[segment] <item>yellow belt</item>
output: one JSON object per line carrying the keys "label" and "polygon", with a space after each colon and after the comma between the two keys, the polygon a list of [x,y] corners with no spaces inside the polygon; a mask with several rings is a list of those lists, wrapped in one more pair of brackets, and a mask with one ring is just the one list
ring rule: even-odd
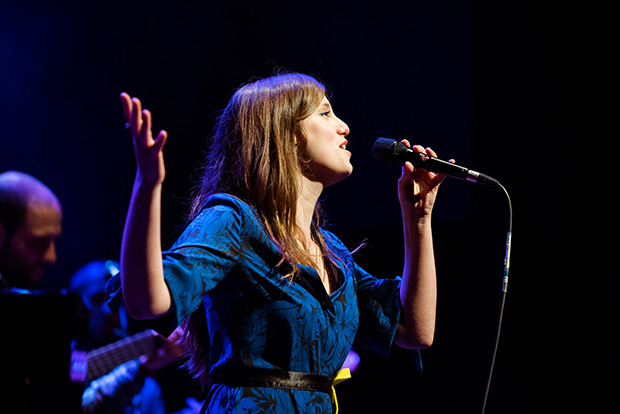
{"label": "yellow belt", "polygon": [[335,386],[340,383],[350,378],[351,378],[350,368],[345,368],[340,370],[339,370],[335,377],[333,381],[332,390],[332,396],[336,410],[336,414],[338,413],[338,403],[336,395]]}

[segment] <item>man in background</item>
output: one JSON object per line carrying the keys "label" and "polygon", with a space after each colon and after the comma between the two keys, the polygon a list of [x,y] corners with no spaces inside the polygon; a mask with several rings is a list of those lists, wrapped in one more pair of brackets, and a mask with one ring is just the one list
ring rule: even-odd
{"label": "man in background", "polygon": [[25,173],[14,171],[8,171],[0,174],[0,288],[34,289],[38,287],[42,275],[46,267],[56,263],[56,254],[55,243],[62,230],[62,210],[61,203],[53,192],[39,180]]}

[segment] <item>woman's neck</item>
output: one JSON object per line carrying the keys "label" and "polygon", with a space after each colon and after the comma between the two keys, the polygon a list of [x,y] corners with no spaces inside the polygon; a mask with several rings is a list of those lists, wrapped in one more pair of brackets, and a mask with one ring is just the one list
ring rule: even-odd
{"label": "woman's neck", "polygon": [[312,222],[317,202],[324,188],[323,184],[316,181],[312,181],[303,175],[301,181],[301,191],[297,203],[297,211],[296,216],[297,224],[302,230],[305,237],[304,243],[310,244],[312,240]]}
{"label": "woman's neck", "polygon": [[323,184],[319,182],[310,180],[306,177],[302,177],[301,193],[297,203],[297,223],[303,232],[303,238],[302,242],[315,263],[315,268],[319,277],[323,284],[328,295],[332,293],[332,287],[328,272],[325,266],[324,258],[322,249],[318,242],[313,237],[312,222],[318,200],[324,188]]}

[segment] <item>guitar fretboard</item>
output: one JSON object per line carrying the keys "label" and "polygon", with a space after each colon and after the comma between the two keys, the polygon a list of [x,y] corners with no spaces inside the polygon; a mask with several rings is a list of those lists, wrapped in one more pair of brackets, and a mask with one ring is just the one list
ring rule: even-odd
{"label": "guitar fretboard", "polygon": [[155,331],[149,329],[92,351],[87,354],[87,367],[86,380],[91,380],[109,372],[119,365],[123,363],[149,353],[157,349],[162,343],[161,339]]}

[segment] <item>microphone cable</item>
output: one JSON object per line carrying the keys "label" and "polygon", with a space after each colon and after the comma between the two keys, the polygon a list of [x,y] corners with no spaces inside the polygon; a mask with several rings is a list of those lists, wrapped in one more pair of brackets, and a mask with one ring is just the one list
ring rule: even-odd
{"label": "microphone cable", "polygon": [[502,294],[499,314],[491,362],[486,383],[484,396],[481,413],[485,414],[486,407],[494,368],[499,343],[507,292],[510,263],[513,213],[512,205],[510,197],[505,187],[498,182],[497,185],[502,188],[507,198],[509,209],[509,229],[506,240],[506,252],[504,262],[504,271],[502,287]]}

